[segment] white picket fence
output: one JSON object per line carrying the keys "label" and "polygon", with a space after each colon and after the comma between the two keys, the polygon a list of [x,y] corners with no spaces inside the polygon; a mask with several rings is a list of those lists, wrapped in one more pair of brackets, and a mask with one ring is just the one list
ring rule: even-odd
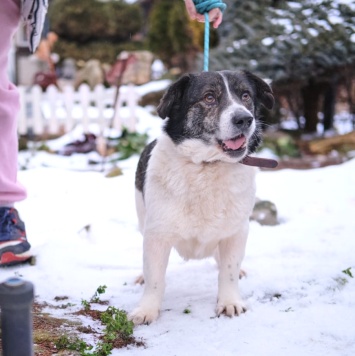
{"label": "white picket fence", "polygon": [[76,92],[72,86],[66,86],[62,91],[54,86],[49,86],[45,92],[39,86],[25,87],[19,87],[20,97],[20,111],[18,119],[18,133],[22,135],[26,134],[30,132],[35,135],[41,135],[45,133],[56,135],[71,131],[78,124],[83,125],[83,130],[87,132],[91,123],[95,123],[99,125],[101,130],[110,127],[120,130],[124,126],[134,132],[136,128],[136,118],[135,111],[140,95],[134,85],[122,86],[119,92],[118,98],[115,103],[116,93],[116,87],[106,88],[101,85],[96,86],[92,91],[88,85],[82,84]]}

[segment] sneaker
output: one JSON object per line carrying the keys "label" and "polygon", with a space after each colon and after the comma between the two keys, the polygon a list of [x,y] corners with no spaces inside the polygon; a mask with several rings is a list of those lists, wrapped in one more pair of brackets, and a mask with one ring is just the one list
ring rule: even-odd
{"label": "sneaker", "polygon": [[0,266],[8,266],[28,261],[32,256],[29,251],[31,247],[26,237],[25,226],[24,222],[20,218],[16,208],[0,207]]}
{"label": "sneaker", "polygon": [[96,142],[96,135],[95,135],[91,133],[87,133],[85,134],[84,134],[83,138],[67,144],[61,149],[56,153],[58,153],[65,156],[69,156],[75,153],[88,153],[96,150],[97,143]]}

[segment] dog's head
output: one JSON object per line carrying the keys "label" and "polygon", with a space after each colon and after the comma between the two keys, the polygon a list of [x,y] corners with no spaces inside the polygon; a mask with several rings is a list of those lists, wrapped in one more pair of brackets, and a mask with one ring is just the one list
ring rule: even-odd
{"label": "dog's head", "polygon": [[163,97],[158,107],[158,113],[161,118],[168,118],[164,130],[182,152],[192,157],[195,162],[209,162],[216,161],[237,162],[256,150],[261,141],[261,135],[260,124],[257,118],[260,104],[269,109],[273,108],[274,98],[270,86],[260,78],[246,71],[236,72],[226,71],[218,72],[203,72],[199,74],[187,74],[171,85]]}

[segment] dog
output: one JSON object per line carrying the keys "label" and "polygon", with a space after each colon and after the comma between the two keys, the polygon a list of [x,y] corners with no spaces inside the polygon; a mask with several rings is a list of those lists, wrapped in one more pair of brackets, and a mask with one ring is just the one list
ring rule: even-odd
{"label": "dog", "polygon": [[246,306],[240,295],[238,282],[248,234],[249,220],[255,201],[255,176],[257,169],[242,163],[261,143],[261,125],[258,117],[261,105],[270,110],[274,103],[273,93],[269,85],[257,76],[247,71],[219,71],[184,75],[167,89],[157,109],[159,116],[166,121],[161,135],[144,149],[139,160],[136,172],[136,206],[140,230],[143,236],[143,262],[144,292],[139,305],[128,317],[136,324],[148,324],[158,318],[165,287],[165,274],[171,249],[175,248],[184,259],[200,259],[215,256],[219,269],[216,314],[233,317],[246,311]]}

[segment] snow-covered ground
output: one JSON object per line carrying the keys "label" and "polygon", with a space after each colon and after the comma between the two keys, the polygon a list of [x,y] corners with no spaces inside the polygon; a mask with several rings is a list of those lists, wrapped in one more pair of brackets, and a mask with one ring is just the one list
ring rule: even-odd
{"label": "snow-covered ground", "polygon": [[[176,355],[291,356],[350,356],[355,354],[355,279],[341,271],[350,269],[355,278],[355,159],[341,165],[305,171],[288,170],[261,172],[257,176],[258,198],[272,200],[278,208],[280,224],[272,227],[262,226],[252,221],[244,265],[248,276],[240,281],[241,292],[249,308],[245,314],[232,319],[225,317],[216,318],[214,312],[217,290],[217,268],[213,259],[185,262],[173,251],[167,273],[167,286],[160,319],[151,325],[135,327],[134,335],[145,340],[147,348],[127,348],[113,351],[113,355]],[[108,299],[110,305],[129,311],[136,307],[144,287],[134,284],[135,278],[140,274],[142,265],[142,239],[138,231],[134,203],[134,173],[138,156],[119,163],[123,171],[123,176],[108,178],[101,172],[86,170],[88,156],[61,157],[44,153],[38,153],[31,157],[21,154],[20,160],[27,160],[28,169],[19,172],[19,180],[28,188],[28,198],[16,206],[26,224],[29,239],[37,256],[37,264],[0,270],[0,281],[12,276],[19,276],[34,283],[37,300],[53,303],[56,296],[68,296],[74,310],[79,308],[82,299],[89,300],[99,285],[107,285],[107,290],[101,299]],[[148,116],[145,123],[146,127],[152,127],[150,134],[154,136],[160,126],[161,119]],[[58,315],[65,314],[69,310],[50,310]],[[184,313],[185,308],[191,310],[189,314]]]}

